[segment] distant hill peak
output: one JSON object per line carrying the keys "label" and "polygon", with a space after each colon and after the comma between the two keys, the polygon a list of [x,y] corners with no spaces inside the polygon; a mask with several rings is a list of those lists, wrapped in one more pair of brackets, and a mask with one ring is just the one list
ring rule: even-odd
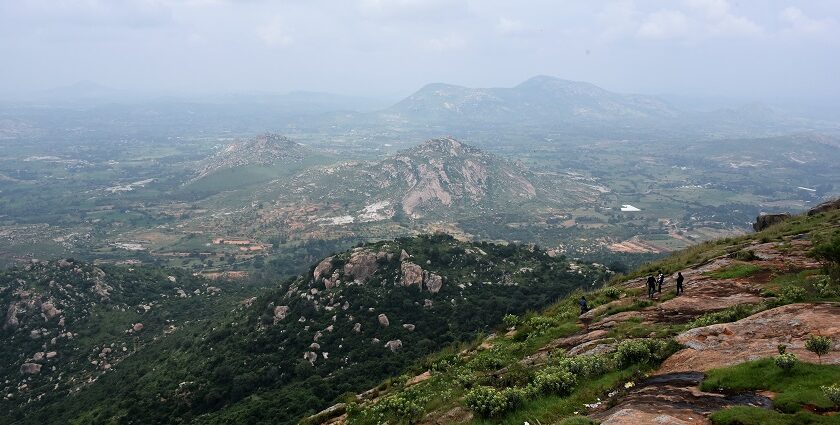
{"label": "distant hill peak", "polygon": [[270,166],[282,162],[299,162],[312,153],[306,146],[289,139],[285,136],[273,133],[263,133],[251,139],[243,140],[232,143],[213,156],[207,159],[196,179],[199,179],[221,169],[253,165],[264,166]]}

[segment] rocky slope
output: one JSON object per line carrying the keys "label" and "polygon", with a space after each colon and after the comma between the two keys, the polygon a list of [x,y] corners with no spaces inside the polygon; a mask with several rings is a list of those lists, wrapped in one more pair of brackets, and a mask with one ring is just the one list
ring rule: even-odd
{"label": "rocky slope", "polygon": [[3,333],[4,342],[20,347],[4,353],[2,370],[7,397],[0,402],[4,414],[0,423],[128,422],[133,423],[240,423],[247,420],[268,423],[291,423],[326,406],[347,391],[358,391],[402,370],[420,358],[451,344],[468,341],[500,322],[505,313],[520,314],[528,309],[542,307],[575,289],[599,284],[609,275],[603,267],[572,262],[526,246],[463,243],[443,234],[369,244],[321,260],[306,275],[274,285],[273,289],[230,302],[230,286],[212,287],[201,279],[149,269],[101,268],[79,263],[38,264],[8,271],[2,306],[9,329]]}
{"label": "rocky slope", "polygon": [[[704,424],[717,423],[832,423],[834,410],[825,398],[817,386],[795,404],[776,405],[785,397],[778,392],[801,391],[800,387],[776,388],[775,392],[721,390],[704,384],[708,374],[738,365],[758,367],[756,361],[777,355],[781,344],[807,366],[840,371],[840,329],[833,325],[840,319],[840,290],[810,253],[815,245],[824,244],[840,231],[840,211],[825,206],[809,215],[796,216],[754,235],[704,244],[642,269],[610,287],[586,294],[592,309],[578,317],[575,294],[541,314],[506,321],[512,327],[500,330],[466,350],[438,354],[413,369],[416,376],[405,376],[372,398],[366,394],[308,419],[310,423],[381,423],[463,423],[487,420],[500,423]],[[664,290],[649,300],[645,292],[646,275],[660,270],[669,275]],[[819,358],[805,348],[807,338],[819,334],[833,341],[828,353]],[[685,294],[675,297],[673,278],[678,270],[686,277]],[[726,415],[746,415],[755,422],[727,422]],[[770,361],[768,374],[779,370]],[[797,379],[797,371],[785,379]]]}
{"label": "rocky slope", "polygon": [[35,262],[0,272],[0,343],[4,347],[0,356],[1,408],[4,413],[2,423],[21,416],[32,405],[44,405],[83,390],[139,352],[156,339],[174,337],[185,325],[201,321],[201,317],[192,315],[198,308],[213,308],[222,298],[222,289],[182,271],[137,267],[99,267],[66,259],[53,262]]}

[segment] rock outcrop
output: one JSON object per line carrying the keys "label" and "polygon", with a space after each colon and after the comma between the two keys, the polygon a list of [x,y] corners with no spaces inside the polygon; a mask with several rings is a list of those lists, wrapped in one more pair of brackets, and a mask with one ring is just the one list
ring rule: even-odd
{"label": "rock outcrop", "polygon": [[20,373],[26,375],[38,375],[41,371],[42,365],[37,363],[23,363],[20,368]]}
{"label": "rock outcrop", "polygon": [[838,199],[831,200],[820,204],[810,209],[807,214],[808,216],[812,216],[820,213],[838,209],[840,209],[840,198],[836,198]]}
{"label": "rock outcrop", "polygon": [[388,341],[385,345],[385,347],[389,349],[393,352],[395,352],[399,350],[403,347],[401,340],[397,339],[396,340],[392,340]]}
{"label": "rock outcrop", "polygon": [[420,289],[422,287],[423,277],[423,270],[420,265],[405,261],[401,263],[401,278],[400,283],[404,286],[416,286]]}
{"label": "rock outcrop", "polygon": [[377,271],[377,254],[363,249],[358,249],[351,254],[350,258],[344,267],[344,272],[346,276],[353,278],[354,281],[358,283],[363,283],[372,275]]}
{"label": "rock outcrop", "polygon": [[829,364],[840,364],[840,351],[836,345],[840,338],[840,324],[836,321],[840,314],[840,305],[830,304],[791,304],[765,311],[732,323],[718,324],[689,330],[677,336],[676,340],[687,347],[665,360],[660,371],[664,373],[691,371],[704,371],[776,355],[779,343],[787,345],[787,351],[796,354],[801,360],[815,363],[821,360],[817,356],[805,349],[805,340],[808,335],[817,333],[832,338],[835,342],[835,346],[829,354],[822,357],[821,362]]}
{"label": "rock outcrop", "polygon": [[389,320],[387,316],[383,313],[384,314],[379,314],[377,318],[380,325],[385,326],[385,327],[389,326]]}
{"label": "rock outcrop", "polygon": [[775,224],[783,222],[791,218],[791,214],[787,213],[780,213],[778,214],[762,214],[757,217],[756,221],[753,225],[753,228],[756,232],[761,231]]}

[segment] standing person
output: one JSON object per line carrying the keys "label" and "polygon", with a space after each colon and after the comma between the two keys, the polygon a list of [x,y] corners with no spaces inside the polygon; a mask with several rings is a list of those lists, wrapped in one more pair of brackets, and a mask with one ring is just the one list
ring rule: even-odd
{"label": "standing person", "polygon": [[678,271],[678,275],[676,279],[676,285],[677,295],[678,295],[682,294],[684,290],[683,287],[684,278],[680,271],[679,273]]}
{"label": "standing person", "polygon": [[589,309],[587,301],[584,296],[581,296],[580,301],[579,299],[579,304],[581,312],[581,315],[587,312]]}
{"label": "standing person", "polygon": [[658,276],[657,279],[657,283],[658,287],[657,292],[660,293],[661,293],[662,289],[662,286],[664,282],[664,274],[660,271]]}
{"label": "standing person", "polygon": [[648,290],[648,296],[649,298],[653,298],[653,294],[656,288],[656,281],[653,276],[654,275],[649,275],[647,280]]}

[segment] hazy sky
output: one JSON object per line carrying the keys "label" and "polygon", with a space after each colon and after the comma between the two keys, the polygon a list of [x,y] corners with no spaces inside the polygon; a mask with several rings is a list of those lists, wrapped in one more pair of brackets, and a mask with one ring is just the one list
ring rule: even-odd
{"label": "hazy sky", "polygon": [[537,73],[587,81],[615,91],[762,98],[769,96],[828,99],[840,97],[840,0],[729,0],[617,1],[507,0],[0,0],[0,92],[38,91],[87,79],[114,88],[162,94],[255,91],[277,92],[307,90],[379,96],[404,96],[430,81],[475,86],[511,86]]}

